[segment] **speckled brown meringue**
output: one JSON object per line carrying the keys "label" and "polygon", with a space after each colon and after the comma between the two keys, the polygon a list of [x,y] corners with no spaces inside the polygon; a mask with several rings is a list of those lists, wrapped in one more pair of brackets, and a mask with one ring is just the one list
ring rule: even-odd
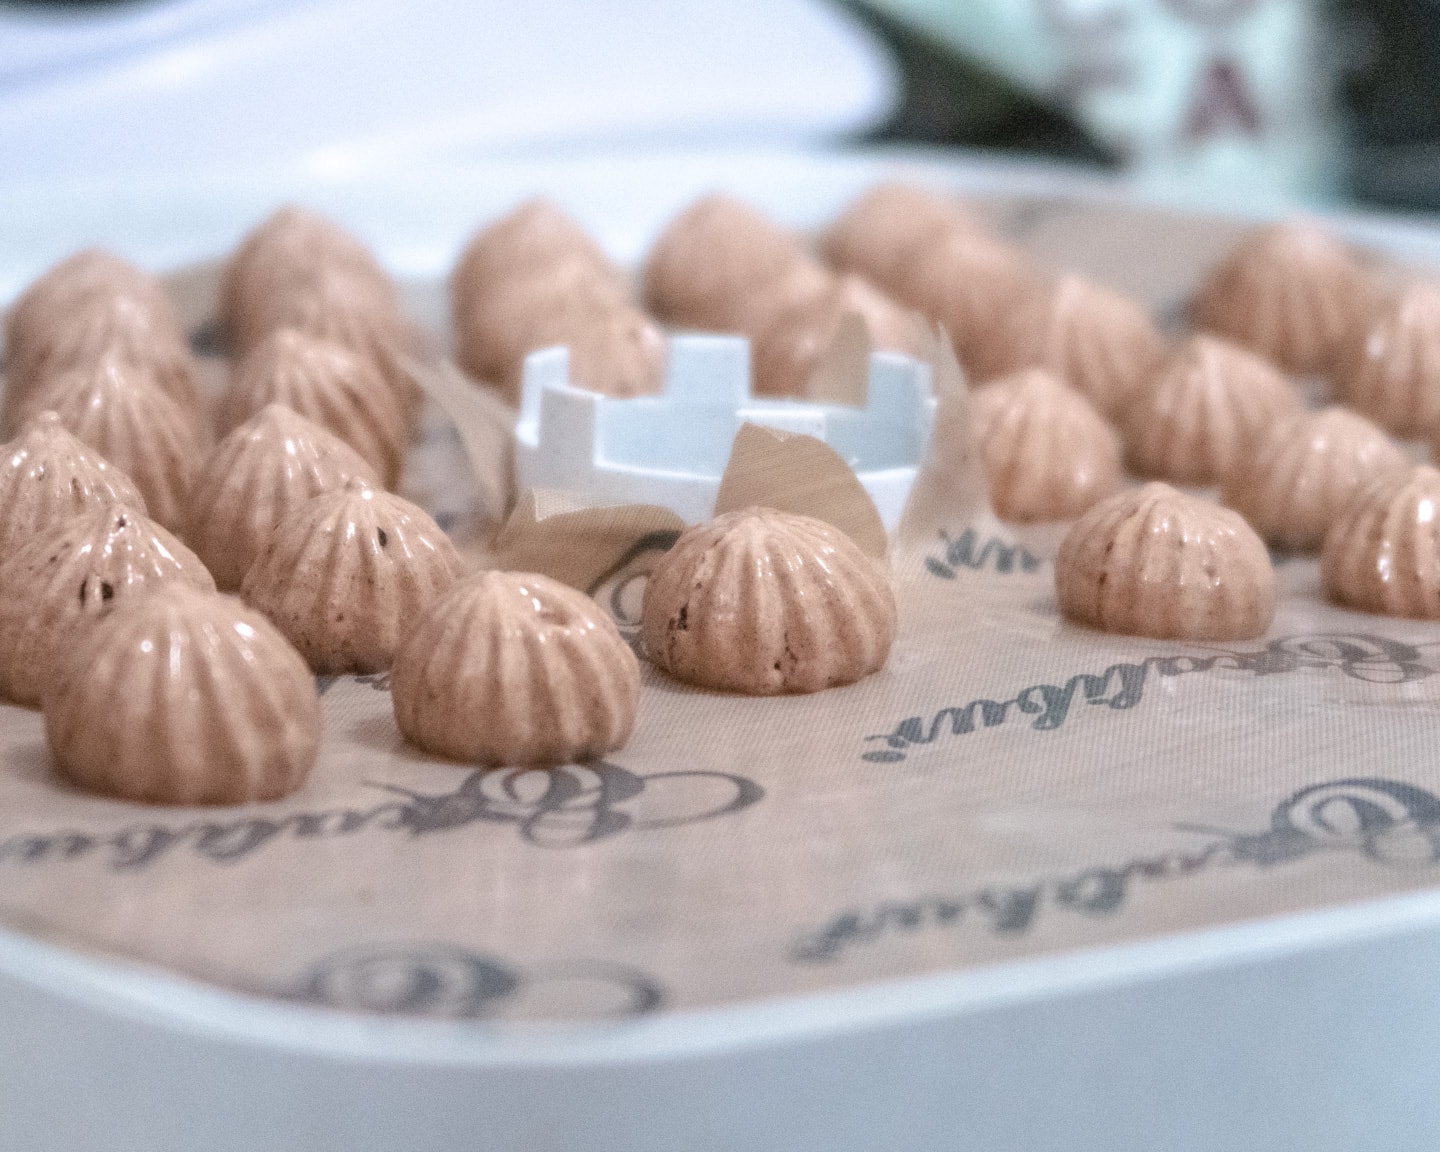
{"label": "speckled brown meringue", "polygon": [[277,525],[288,514],[316,496],[342,488],[354,477],[372,485],[380,483],[374,471],[352,448],[330,432],[282,405],[270,404],[227,436],[211,453],[190,492],[183,536],[209,567],[221,591],[236,591]]}
{"label": "speckled brown meringue", "polygon": [[17,437],[0,446],[0,556],[9,556],[33,536],[74,517],[114,504],[124,504],[144,512],[144,499],[129,477],[113,466],[68,431],[54,411],[44,411],[24,426]]}
{"label": "speckled brown meringue", "polygon": [[1063,275],[1042,285],[1018,307],[999,337],[1007,345],[997,351],[998,359],[1016,369],[1031,365],[1049,369],[1083,394],[1109,418],[1118,418],[1133,391],[1157,370],[1169,351],[1167,345],[1144,308],[1121,294],[1081,276]]}
{"label": "speckled brown meringue", "polygon": [[1355,318],[1365,312],[1372,289],[1370,277],[1352,250],[1316,221],[1294,220],[1257,229],[1247,235],[1208,275],[1190,304],[1193,324],[1258,352],[1288,372],[1303,375],[1327,371]]}
{"label": "speckled brown meringue", "polygon": [[1105,631],[1167,639],[1220,640],[1253,638],[1266,631],[1273,616],[1275,600],[1273,567],[1263,542],[1238,513],[1156,481],[1117,494],[1095,506],[1073,525],[1061,543],[1055,566],[1057,596],[1062,612],[1069,620]]}
{"label": "speckled brown meringue", "polygon": [[900,276],[888,287],[902,303],[914,308],[944,327],[964,368],[974,382],[983,382],[1011,368],[1009,348],[1002,335],[1011,315],[1035,292],[1036,274],[1029,260],[1017,249],[980,233],[953,231],[918,251]]}
{"label": "speckled brown meringue", "polygon": [[709,195],[694,203],[671,222],[652,246],[644,268],[644,298],[651,313],[677,326],[755,334],[773,312],[829,285],[829,273],[805,251],[798,238],[749,206],[727,196]]}
{"label": "speckled brown meringue", "polygon": [[1255,354],[1223,340],[1202,334],[1192,337],[1174,353],[1153,378],[1135,390],[1120,417],[1128,464],[1137,472],[1182,484],[1205,485],[1220,483],[1263,434],[1278,423],[1299,415],[1304,405],[1297,390],[1275,367]]}
{"label": "speckled brown meringue", "polygon": [[1440,470],[1429,466],[1416,466],[1385,474],[1375,480],[1348,503],[1326,533],[1322,556],[1322,576],[1327,595],[1337,603],[1363,611],[1400,617],[1440,619],[1440,508]]}
{"label": "speckled brown meringue", "polygon": [[56,376],[33,398],[35,409],[54,409],[61,421],[73,434],[127,474],[141,493],[150,516],[169,529],[177,530],[182,522],[186,497],[200,462],[201,451],[194,425],[186,412],[154,383],[152,375],[142,368],[107,354],[89,367],[69,370]]}
{"label": "speckled brown meringue", "polygon": [[754,393],[765,395],[807,397],[812,374],[834,338],[844,316],[853,313],[865,321],[873,349],[919,356],[924,348],[925,334],[921,321],[862,278],[849,274],[837,277],[829,289],[820,296],[807,299],[776,313],[753,344]]}
{"label": "speckled brown meringue", "polygon": [[396,720],[405,737],[425,751],[454,760],[489,765],[552,765],[588,760],[623,746],[633,730],[640,690],[639,663],[608,615],[586,595],[543,575],[490,571],[466,577],[431,608],[399,653],[390,676]]}
{"label": "speckled brown meringue", "polygon": [[1406,281],[1377,302],[1356,324],[1337,358],[1335,380],[1340,399],[1401,437],[1419,437],[1440,431],[1440,282],[1417,279]]}
{"label": "speckled brown meringue", "polygon": [[820,247],[824,259],[835,268],[860,274],[880,286],[892,286],[902,278],[905,267],[925,245],[954,232],[980,233],[985,230],[979,218],[957,198],[907,184],[887,183],[876,184],[851,203],[823,234]]}
{"label": "speckled brown meringue", "polygon": [[810,692],[855,681],[883,667],[896,631],[896,605],[888,573],[838,529],[823,521],[753,506],[688,529],[652,570],[644,595],[642,615],[645,649],[651,661],[677,678],[707,688],[757,695]]}
{"label": "speckled brown meringue", "polygon": [[273,314],[277,301],[305,290],[318,274],[335,273],[393,310],[394,288],[376,259],[360,241],[329,220],[301,206],[289,205],[277,210],[244,238],[223,270],[220,287],[220,309],[222,321],[233,343],[242,350],[258,342],[276,323]]}
{"label": "speckled brown meringue", "polygon": [[318,674],[383,672],[430,606],[462,575],[465,566],[450,540],[427,513],[410,502],[353,478],[340,490],[321,494],[290,512],[275,528],[241,584],[242,598],[272,620]]}
{"label": "speckled brown meringue", "polygon": [[29,398],[59,372],[92,364],[105,355],[114,355],[147,369],[150,378],[196,420],[201,411],[196,362],[184,338],[162,325],[142,303],[131,296],[119,295],[93,301],[28,345],[25,354],[7,363],[4,410],[7,427]]}
{"label": "speckled brown meringue", "polygon": [[93,304],[122,296],[139,304],[158,329],[183,339],[183,331],[176,309],[159,281],[115,254],[103,249],[94,248],[80,251],[54,265],[26,288],[5,315],[5,348],[11,377],[15,376],[15,365],[25,362],[34,344],[45,342]]}
{"label": "speckled brown meringue", "polygon": [[1230,472],[1223,487],[1223,502],[1239,511],[1265,539],[1276,546],[1295,551],[1319,550],[1330,525],[1356,493],[1382,474],[1410,468],[1410,457],[1372,422],[1341,407],[1332,407],[1277,425],[1252,453],[1247,453]]}
{"label": "speckled brown meringue", "polygon": [[278,799],[302,786],[318,753],[322,725],[315,681],[302,659],[265,618],[233,598],[169,582],[119,603],[89,627],[75,631],[72,643],[58,656],[42,702],[47,738],[56,770],[80,788],[131,801],[164,804],[237,804]]}
{"label": "speckled brown meringue", "polygon": [[405,460],[409,429],[399,400],[370,360],[339,344],[290,329],[278,329],[253,348],[233,369],[217,417],[222,434],[228,433],[272,402],[283,404],[342,438],[371,465],[386,487],[395,487]]}
{"label": "speckled brown meringue", "polygon": [[202,590],[215,591],[214,581],[199,559],[175,537],[136,509],[116,503],[70,520],[36,536],[0,564],[0,695],[20,704],[38,705],[48,678],[51,657],[69,644],[69,634],[78,623],[94,618],[117,602],[166,581],[179,581]]}
{"label": "speckled brown meringue", "polygon": [[1088,400],[1048,370],[1033,368],[999,379],[972,393],[971,402],[975,433],[984,457],[994,511],[1004,520],[1015,522],[1049,522],[1073,519],[1119,489],[1122,477],[1120,440],[1117,434]]}

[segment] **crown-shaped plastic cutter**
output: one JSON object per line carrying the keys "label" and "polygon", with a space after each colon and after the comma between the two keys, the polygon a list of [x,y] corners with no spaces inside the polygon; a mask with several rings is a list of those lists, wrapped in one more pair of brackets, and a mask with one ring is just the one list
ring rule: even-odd
{"label": "crown-shaped plastic cutter", "polygon": [[516,429],[516,467],[518,487],[568,490],[595,504],[643,503],[667,506],[691,524],[709,519],[736,433],[745,422],[819,437],[846,459],[877,506],[887,529],[895,529],[932,433],[935,407],[929,364],[896,353],[878,352],[870,355],[865,408],[751,396],[749,342],[740,336],[680,335],[669,339],[665,390],[662,394],[622,399],[608,397],[570,385],[568,349],[560,347],[533,352],[524,364],[521,414]]}

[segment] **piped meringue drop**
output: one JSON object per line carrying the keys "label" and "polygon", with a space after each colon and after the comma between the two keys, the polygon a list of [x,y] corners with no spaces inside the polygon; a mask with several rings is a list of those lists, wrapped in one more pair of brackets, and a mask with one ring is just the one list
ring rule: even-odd
{"label": "piped meringue drop", "polygon": [[1409,456],[1372,422],[1343,408],[1332,407],[1277,426],[1253,454],[1246,454],[1225,480],[1223,502],[1241,512],[1262,537],[1276,546],[1296,551],[1316,551],[1322,546],[1328,528],[1356,493],[1382,474],[1410,468]]}
{"label": "piped meringue drop", "polygon": [[177,529],[182,522],[185,501],[201,455],[194,425],[184,410],[155,384],[148,371],[108,354],[89,367],[57,374],[34,398],[34,409],[53,409],[67,429],[127,474],[143,495],[149,514],[166,528]]}
{"label": "piped meringue drop", "polygon": [[822,294],[803,300],[775,314],[754,344],[754,392],[762,395],[807,397],[812,374],[834,338],[844,316],[853,313],[865,321],[873,349],[919,355],[926,335],[918,319],[861,277],[848,274],[837,278]]}
{"label": "piped meringue drop", "polygon": [[408,441],[408,426],[400,401],[370,360],[341,345],[290,329],[277,329],[252,349],[233,370],[217,416],[222,434],[228,433],[272,402],[282,404],[340,437],[370,464],[386,487],[395,487],[402,469]]}
{"label": "piped meringue drop", "polygon": [[1342,401],[1402,437],[1432,435],[1440,431],[1440,282],[1413,279],[1377,302],[1357,324],[1339,356],[1334,378]]}
{"label": "piped meringue drop", "polygon": [[120,603],[87,628],[76,631],[71,645],[58,656],[43,701],[46,735],[57,771],[81,788],[126,800],[165,804],[237,804],[277,799],[302,786],[316,758],[321,737],[320,708],[314,679],[301,658],[265,618],[234,599],[171,582]]}
{"label": "piped meringue drop", "polygon": [[979,218],[956,198],[917,187],[895,183],[883,183],[873,186],[850,204],[825,232],[820,245],[823,258],[838,270],[854,272],[886,288],[898,282],[907,263],[927,244],[954,232],[980,233],[985,230]]}
{"label": "piped meringue drop", "polygon": [[643,635],[648,658],[676,678],[707,688],[757,695],[808,692],[850,683],[884,667],[896,630],[896,604],[888,573],[835,526],[810,518],[753,506],[688,529],[651,572],[643,599]]}
{"label": "piped meringue drop", "polygon": [[[569,381],[574,386],[617,398],[659,393],[663,387],[666,348],[663,331],[642,311],[629,304],[575,299],[551,312],[534,314],[519,331],[524,333],[527,353],[536,349],[565,344],[569,350]],[[519,402],[523,372],[523,353],[513,358],[493,378],[513,405]]]}
{"label": "piped meringue drop", "polygon": [[610,618],[589,596],[547,577],[528,573],[489,571],[466,577],[431,608],[401,649],[390,675],[396,720],[404,736],[427,752],[455,760],[490,765],[553,765],[587,760],[624,746],[633,730],[640,690],[639,663]]}
{"label": "piped meringue drop", "polygon": [[1268,629],[1275,606],[1274,572],[1263,542],[1238,513],[1156,481],[1118,494],[1095,506],[1074,524],[1061,543],[1055,569],[1057,595],[1062,612],[1069,620],[1105,631],[1166,639],[1221,640],[1253,638]]}
{"label": "piped meringue drop", "polygon": [[203,591],[215,591],[214,581],[197,556],[172,535],[135,508],[116,503],[69,520],[38,535],[0,564],[0,694],[20,704],[37,705],[48,681],[51,659],[69,643],[68,636],[78,623],[94,618],[120,601],[166,581],[178,581]]}
{"label": "piped meringue drop", "polygon": [[374,486],[380,482],[374,471],[350,446],[320,426],[281,405],[271,404],[228,435],[211,453],[190,494],[183,536],[209,567],[221,591],[236,591],[280,520],[315,496],[342,488],[354,477]]}
{"label": "piped meringue drop", "polygon": [[1209,274],[1191,303],[1191,318],[1196,327],[1211,331],[1267,357],[1287,372],[1304,375],[1327,370],[1354,320],[1365,312],[1372,288],[1368,275],[1351,250],[1318,223],[1293,221],[1259,228],[1247,235]]}
{"label": "piped meringue drop", "polygon": [[1007,345],[996,352],[997,359],[1018,369],[1030,365],[1047,368],[1084,395],[1105,415],[1115,419],[1123,410],[1130,396],[1159,366],[1168,353],[1167,344],[1144,309],[1134,301],[1102,285],[1076,275],[1064,275],[1034,292],[1017,310],[998,338]]}
{"label": "piped meringue drop", "polygon": [[1135,390],[1122,414],[1121,429],[1129,465],[1143,475],[1158,476],[1175,483],[1201,485],[1219,483],[1270,427],[1299,415],[1304,407],[1298,391],[1281,373],[1258,355],[1214,337],[1198,334],[1183,344],[1150,381]]}
{"label": "piped meringue drop", "polygon": [[[78,515],[114,504],[124,504],[144,512],[144,499],[129,477],[90,449],[65,428],[56,412],[44,411],[24,426],[17,437],[0,447],[0,557],[9,556],[33,536]],[[0,584],[0,596],[6,595]]]}
{"label": "piped meringue drop", "polygon": [[1327,595],[1337,603],[1367,612],[1410,618],[1440,618],[1440,503],[1440,470],[1427,466],[1416,466],[1378,477],[1346,505],[1325,536],[1322,557],[1322,576]]}
{"label": "piped meringue drop", "polygon": [[447,536],[422,508],[353,478],[340,490],[319,495],[293,511],[278,523],[241,584],[242,599],[267,615],[319,674],[366,673],[389,669],[396,652],[432,604],[461,577],[465,565]]}
{"label": "piped meringue drop", "polygon": [[1035,367],[994,381],[972,393],[971,404],[976,436],[984,456],[994,510],[1001,518],[1015,523],[1071,520],[1119,489],[1122,474],[1120,438],[1089,401],[1050,372]]}

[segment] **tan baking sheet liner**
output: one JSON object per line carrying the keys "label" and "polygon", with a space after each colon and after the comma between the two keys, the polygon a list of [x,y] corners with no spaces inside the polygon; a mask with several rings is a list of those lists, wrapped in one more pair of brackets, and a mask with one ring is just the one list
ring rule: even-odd
{"label": "tan baking sheet liner", "polygon": [[[1280,563],[1281,603],[1273,629],[1256,642],[1203,646],[1110,637],[1066,626],[1057,617],[1046,547],[1001,526],[985,509],[959,387],[944,387],[936,437],[951,449],[922,481],[892,554],[900,598],[900,632],[887,670],[853,687],[808,697],[755,700],[692,691],[648,670],[634,740],[605,762],[542,771],[469,769],[419,756],[395,731],[385,676],[323,680],[326,743],[311,783],[286,803],[216,811],[151,809],[77,795],[51,776],[38,714],[0,708],[0,918],[13,929],[253,993],[359,1010],[453,1017],[601,1017],[725,1004],[1013,959],[1385,895],[1440,883],[1440,626],[1346,613],[1323,603],[1313,560]],[[1011,236],[1165,306],[1173,303],[1234,228],[1175,215],[1030,202],[996,207]],[[520,503],[500,544],[516,562],[563,563],[634,635],[644,572],[679,527],[656,510],[592,512],[541,493]],[[406,483],[461,536],[483,524],[454,427],[432,411]],[[586,533],[565,557],[566,517]]]}

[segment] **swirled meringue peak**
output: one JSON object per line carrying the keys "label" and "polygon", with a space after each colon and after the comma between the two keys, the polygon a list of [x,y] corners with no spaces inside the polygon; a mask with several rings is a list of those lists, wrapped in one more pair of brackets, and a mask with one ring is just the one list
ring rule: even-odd
{"label": "swirled meringue peak", "polygon": [[451,759],[490,765],[560,764],[589,759],[625,745],[634,726],[640,687],[639,663],[607,614],[582,593],[540,574],[490,571],[463,579],[425,615],[398,655],[391,676],[396,720],[404,735],[423,750]]}
{"label": "swirled meringue peak", "polygon": [[1239,513],[1157,482],[1117,494],[1095,506],[1072,526],[1061,544],[1056,561],[1056,587],[1061,610],[1069,620],[1105,631],[1167,639],[1218,640],[1253,638],[1267,630],[1275,605],[1274,571],[1264,544]]}
{"label": "swirled meringue peak", "polygon": [[651,661],[678,679],[707,688],[757,695],[809,692],[850,683],[883,668],[896,632],[896,604],[888,573],[840,530],[818,519],[751,506],[688,529],[657,564],[646,586],[642,611],[645,648]]}
{"label": "swirled meringue peak", "polygon": [[1338,603],[1364,611],[1391,616],[1440,619],[1440,504],[1440,470],[1423,465],[1382,475],[1365,488],[1344,509],[1326,534],[1322,556],[1322,575],[1327,594]]}

